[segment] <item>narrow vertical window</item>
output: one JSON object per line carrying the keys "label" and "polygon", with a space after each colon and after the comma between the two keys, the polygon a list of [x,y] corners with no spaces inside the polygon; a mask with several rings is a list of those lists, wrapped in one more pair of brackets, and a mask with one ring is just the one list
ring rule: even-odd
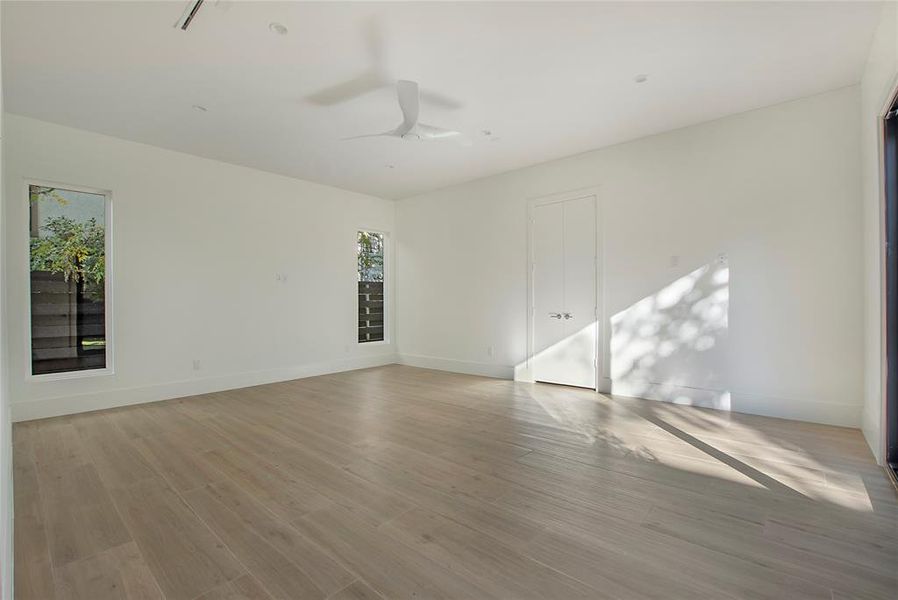
{"label": "narrow vertical window", "polygon": [[105,194],[38,185],[29,185],[30,220],[30,304],[31,326],[31,373],[37,375],[102,369],[107,366],[106,297],[107,198]]}
{"label": "narrow vertical window", "polygon": [[364,231],[359,231],[357,248],[358,266],[358,339],[360,343],[384,340],[385,308],[384,283],[384,259],[385,253],[383,233]]}

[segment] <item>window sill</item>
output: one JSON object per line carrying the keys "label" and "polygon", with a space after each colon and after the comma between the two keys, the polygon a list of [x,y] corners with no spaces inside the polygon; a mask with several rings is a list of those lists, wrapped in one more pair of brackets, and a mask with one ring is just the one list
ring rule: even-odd
{"label": "window sill", "polygon": [[37,383],[64,380],[80,379],[84,378],[109,376],[114,374],[114,370],[110,367],[99,369],[90,369],[79,371],[73,371],[56,373],[40,374],[38,375],[30,374],[26,376],[26,381],[33,383]]}

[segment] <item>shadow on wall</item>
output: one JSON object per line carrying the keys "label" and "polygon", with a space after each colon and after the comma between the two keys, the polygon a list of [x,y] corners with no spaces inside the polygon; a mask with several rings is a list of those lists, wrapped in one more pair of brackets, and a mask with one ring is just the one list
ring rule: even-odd
{"label": "shadow on wall", "polygon": [[610,320],[610,376],[612,393],[654,399],[671,400],[675,403],[702,406],[727,410],[731,408],[726,374],[728,347],[729,265],[723,257],[698,268],[674,281],[662,289],[612,316]]}

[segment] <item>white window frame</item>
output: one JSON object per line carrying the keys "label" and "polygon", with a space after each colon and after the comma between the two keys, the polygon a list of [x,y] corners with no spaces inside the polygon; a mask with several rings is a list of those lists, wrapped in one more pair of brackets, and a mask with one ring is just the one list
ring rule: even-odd
{"label": "white window frame", "polygon": [[[75,185],[30,178],[26,178],[24,182],[23,197],[27,207],[22,231],[27,232],[25,242],[24,281],[28,283],[24,287],[27,316],[24,320],[27,355],[25,363],[26,367],[26,381],[39,382],[109,376],[114,374],[113,295],[113,235],[112,194],[111,190],[79,185]],[[104,312],[106,365],[104,368],[41,374],[33,374],[32,355],[32,320],[30,270],[30,186],[51,187],[71,191],[105,196],[105,202],[105,285]]]}
{"label": "white window frame", "polygon": [[[354,277],[356,302],[354,306],[355,315],[353,334],[356,347],[370,347],[387,346],[392,343],[391,329],[392,319],[392,256],[391,247],[392,243],[390,232],[379,228],[357,227],[354,232]],[[358,341],[358,253],[358,236],[359,232],[366,232],[379,234],[383,235],[384,266],[384,339],[377,341]]]}

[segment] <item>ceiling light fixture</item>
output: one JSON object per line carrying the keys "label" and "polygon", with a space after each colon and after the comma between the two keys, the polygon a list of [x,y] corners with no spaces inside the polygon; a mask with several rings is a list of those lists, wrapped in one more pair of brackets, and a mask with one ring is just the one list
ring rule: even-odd
{"label": "ceiling light fixture", "polygon": [[634,79],[635,82],[639,84],[643,83],[647,81],[648,77],[646,74],[638,74]]}
{"label": "ceiling light fixture", "polygon": [[271,22],[269,26],[270,31],[276,34],[281,35],[285,35],[288,33],[288,29],[285,25],[275,22]]}

